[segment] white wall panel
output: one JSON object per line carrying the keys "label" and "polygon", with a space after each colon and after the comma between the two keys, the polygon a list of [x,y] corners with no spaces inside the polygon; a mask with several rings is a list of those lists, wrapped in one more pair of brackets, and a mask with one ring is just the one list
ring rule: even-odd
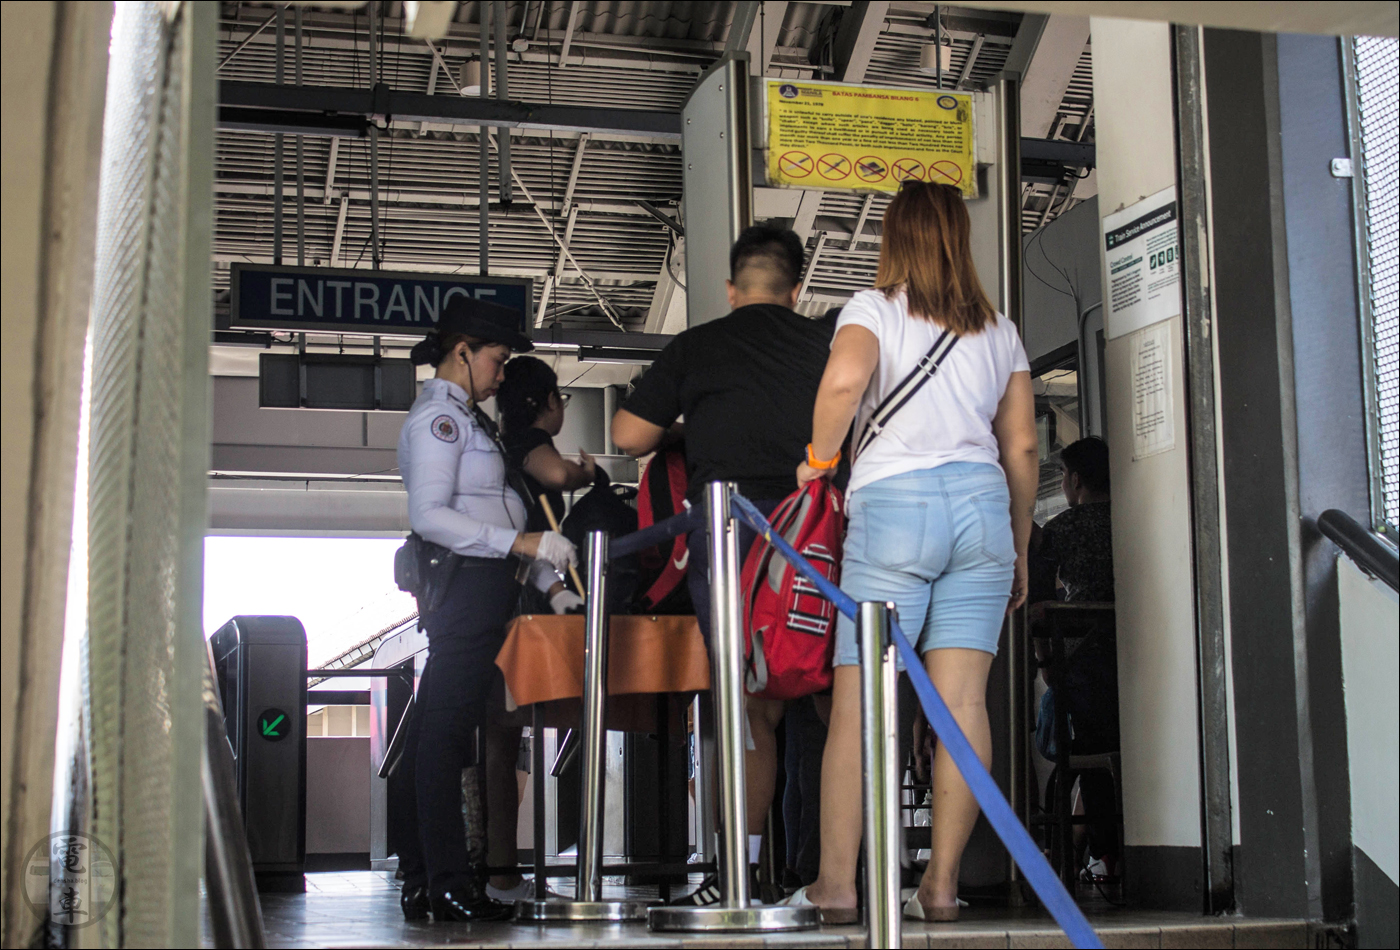
{"label": "white wall panel", "polygon": [[1395,592],[1365,575],[1346,557],[1338,558],[1338,591],[1350,774],[1353,842],[1395,883],[1400,877],[1400,638],[1400,603]]}
{"label": "white wall panel", "polygon": [[[1133,396],[1129,357],[1131,336],[1109,341],[1106,348],[1107,426],[1113,492],[1114,546],[1126,845],[1133,846],[1200,846],[1200,803],[1193,583],[1181,333],[1179,318],[1171,320],[1170,377],[1175,398],[1173,417],[1177,438],[1176,449],[1136,461],[1132,459],[1131,405]],[[1107,215],[1174,184],[1176,177],[1170,27],[1165,24],[1095,18],[1092,22],[1100,216]]]}

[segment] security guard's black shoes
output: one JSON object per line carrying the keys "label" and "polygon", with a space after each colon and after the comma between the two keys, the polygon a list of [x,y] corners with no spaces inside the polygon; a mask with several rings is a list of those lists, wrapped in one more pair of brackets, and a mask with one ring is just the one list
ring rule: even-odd
{"label": "security guard's black shoes", "polygon": [[423,885],[405,885],[401,892],[401,906],[405,919],[409,921],[423,920],[429,916],[430,908],[430,901],[427,887]]}
{"label": "security guard's black shoes", "polygon": [[514,914],[514,907],[485,896],[478,891],[468,891],[461,890],[446,892],[431,899],[431,911],[434,920],[440,922],[481,922],[510,920]]}

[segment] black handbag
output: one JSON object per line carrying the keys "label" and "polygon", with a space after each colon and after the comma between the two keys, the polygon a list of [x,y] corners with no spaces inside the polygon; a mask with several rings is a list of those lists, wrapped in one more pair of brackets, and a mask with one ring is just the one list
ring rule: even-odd
{"label": "black handbag", "polygon": [[399,589],[411,594],[417,599],[420,628],[424,617],[435,611],[444,601],[450,585],[462,560],[462,556],[441,545],[426,540],[413,531],[395,554],[394,567],[395,580]]}

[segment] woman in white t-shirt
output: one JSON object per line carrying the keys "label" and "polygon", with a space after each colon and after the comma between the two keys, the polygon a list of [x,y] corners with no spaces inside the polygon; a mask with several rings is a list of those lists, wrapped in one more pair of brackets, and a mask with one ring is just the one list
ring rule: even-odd
{"label": "woman in white t-shirt", "polygon": [[[928,673],[983,762],[991,764],[991,738],[985,703],[986,684],[1005,613],[1023,603],[1027,586],[1027,548],[1038,481],[1038,444],[1028,363],[1015,327],[992,307],[980,285],[970,251],[970,220],[959,190],[949,186],[907,182],[884,214],[882,246],[876,288],[859,293],[842,309],[814,412],[812,443],[797,475],[800,484],[832,474],[848,430],[856,447],[848,493],[849,528],[844,545],[841,586],[857,601],[894,601],[899,622],[923,658]],[[828,922],[850,917],[856,905],[855,871],[861,836],[861,785],[848,780],[861,772],[858,654],[852,621],[838,619],[832,717],[823,761],[821,870],[819,880],[789,900],[820,905]],[[941,745],[933,769],[932,856],[917,895],[905,907],[906,916],[939,920],[956,919],[959,863],[979,806]],[[892,415],[881,408],[888,396],[894,405],[907,395],[920,361],[937,367]]]}

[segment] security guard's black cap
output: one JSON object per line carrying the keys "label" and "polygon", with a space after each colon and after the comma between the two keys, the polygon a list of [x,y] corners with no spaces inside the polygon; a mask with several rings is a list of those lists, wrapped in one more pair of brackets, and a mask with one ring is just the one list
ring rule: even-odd
{"label": "security guard's black cap", "polygon": [[462,295],[454,295],[443,307],[435,330],[441,339],[459,333],[484,341],[506,345],[514,352],[527,352],[533,349],[532,341],[520,331],[523,320],[520,310],[478,300]]}

